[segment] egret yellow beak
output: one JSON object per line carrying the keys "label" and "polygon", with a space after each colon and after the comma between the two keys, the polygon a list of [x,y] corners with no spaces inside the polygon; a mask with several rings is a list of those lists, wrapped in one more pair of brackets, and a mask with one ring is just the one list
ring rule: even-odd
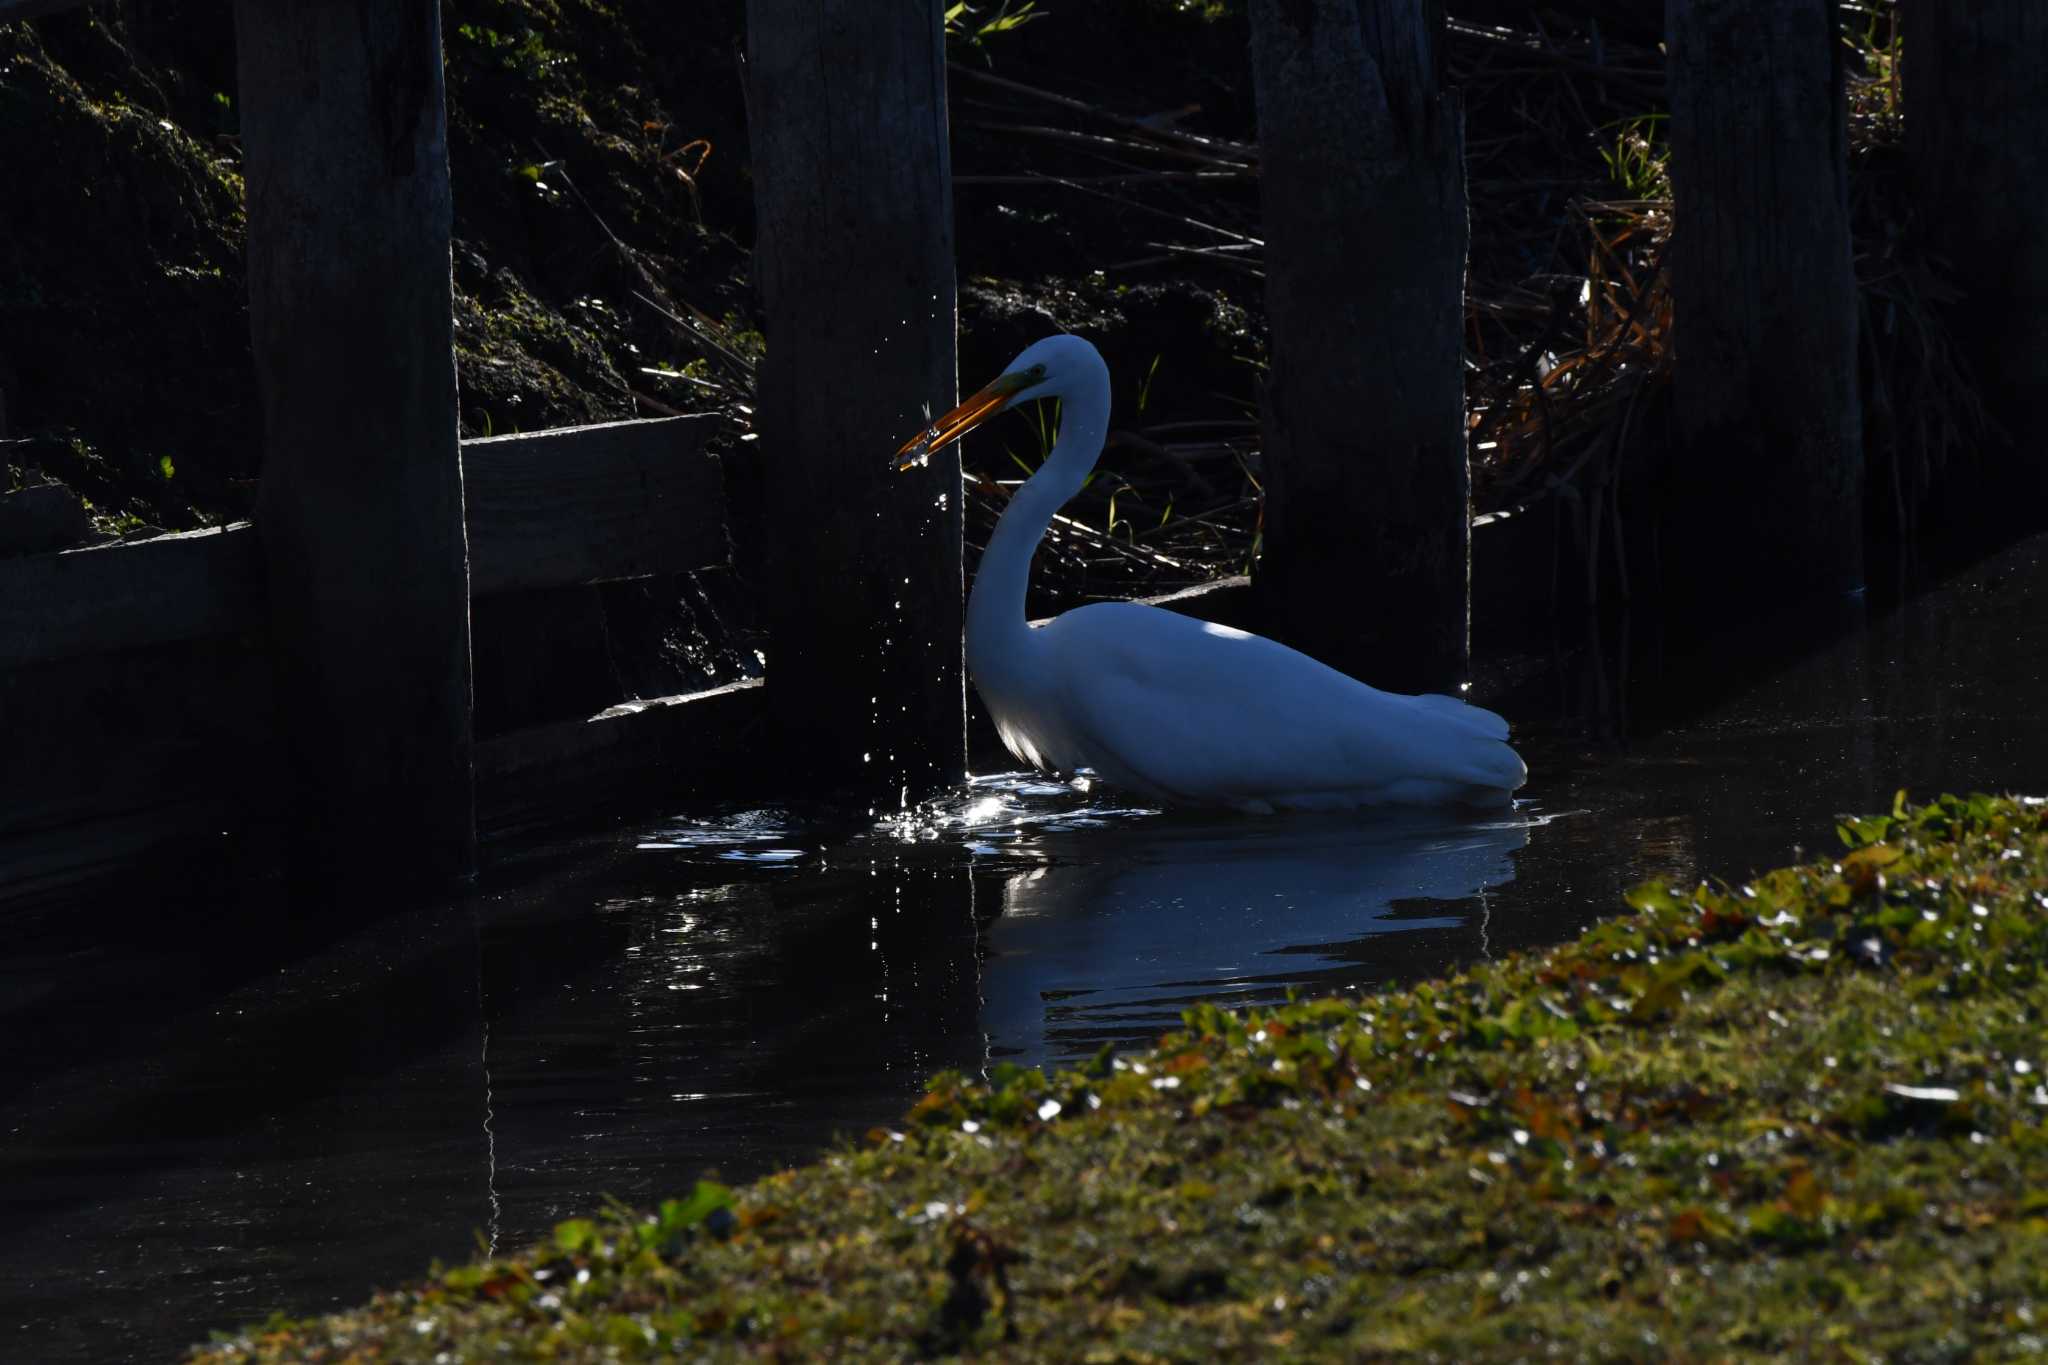
{"label": "egret yellow beak", "polygon": [[1035,381],[1030,374],[1020,371],[1003,375],[968,398],[954,409],[936,419],[923,431],[900,447],[892,459],[899,472],[924,465],[932,453],[959,439],[967,433],[1004,409],[1014,395]]}

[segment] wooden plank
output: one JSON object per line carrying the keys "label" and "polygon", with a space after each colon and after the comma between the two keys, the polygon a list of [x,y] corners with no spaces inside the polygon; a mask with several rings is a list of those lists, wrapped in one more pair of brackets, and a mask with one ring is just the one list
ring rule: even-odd
{"label": "wooden plank", "polygon": [[[1204,582],[1167,593],[1134,599],[1135,604],[1159,608],[1198,619],[1256,632],[1255,603],[1252,599],[1252,580],[1247,575],[1235,575]],[[1049,624],[1053,617],[1030,620],[1029,625],[1040,627]]]}
{"label": "wooden plank", "polygon": [[[705,567],[727,559],[719,465],[701,449],[717,419],[706,416],[615,423],[463,442],[473,595],[518,588],[563,586]],[[257,533],[245,521],[225,528],[0,561],[0,670],[55,659],[261,629],[263,564]]]}
{"label": "wooden plank", "polygon": [[461,448],[468,510],[471,595],[638,577],[693,569],[726,560],[725,513],[719,464],[702,450],[718,419],[706,415],[611,423],[466,441]]}
{"label": "wooden plank", "polygon": [[36,17],[68,10],[84,8],[91,0],[0,0],[0,23]]}
{"label": "wooden plank", "polygon": [[169,793],[145,806],[96,812],[90,821],[52,831],[0,832],[0,910],[12,915],[44,908],[66,908],[125,887],[142,887],[154,880],[159,893],[167,876],[181,879],[172,893],[181,895],[197,874],[211,884],[215,868],[228,863],[230,853],[220,833],[242,813],[223,794],[187,800]]}
{"label": "wooden plank", "polygon": [[[122,654],[111,660],[74,659],[0,674],[0,731],[10,745],[0,771],[0,912],[60,903],[141,878],[175,875],[210,886],[245,872],[270,868],[279,841],[269,794],[276,789],[270,670],[258,651],[233,641],[201,641]],[[541,726],[476,744],[479,821],[497,833],[575,820],[732,781],[762,742],[766,698],[760,679],[746,679],[707,692],[624,703],[588,719]]]}
{"label": "wooden plank", "polygon": [[258,642],[223,636],[0,670],[0,908],[67,899],[152,869],[176,877],[185,891],[203,887],[243,860],[255,825],[265,819],[277,785],[270,763],[273,714],[269,665]]}
{"label": "wooden plank", "polygon": [[261,549],[249,522],[218,529],[172,534],[146,540],[0,561],[0,669],[109,650],[130,649],[241,632],[261,625]]}
{"label": "wooden plank", "polygon": [[961,781],[965,763],[960,465],[950,448],[921,469],[897,474],[887,455],[951,404],[955,388],[956,298],[942,0],[748,0],[747,99],[758,231],[754,259],[767,336],[757,403],[765,516],[774,529],[761,590],[773,664],[773,712],[782,752],[817,780],[918,797]]}
{"label": "wooden plank", "polygon": [[632,798],[683,790],[721,776],[760,744],[766,709],[762,679],[743,679],[706,692],[627,703],[590,718],[537,727],[477,743],[476,764],[480,824],[496,832],[563,820]]}
{"label": "wooden plank", "polygon": [[1253,583],[1248,575],[1234,575],[1213,580],[1164,594],[1137,599],[1140,604],[1152,606],[1239,629],[1251,630],[1255,603],[1251,600]]}

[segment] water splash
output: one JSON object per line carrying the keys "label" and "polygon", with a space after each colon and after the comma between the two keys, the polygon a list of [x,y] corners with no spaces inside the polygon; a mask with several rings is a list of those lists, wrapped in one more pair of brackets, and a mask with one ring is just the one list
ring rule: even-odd
{"label": "water splash", "polygon": [[926,427],[913,444],[898,457],[899,469],[920,468],[927,466],[941,433],[937,425],[933,424]]}
{"label": "water splash", "polygon": [[1161,815],[1160,809],[1096,794],[1095,784],[1085,772],[1065,781],[1039,773],[1016,771],[970,777],[967,784],[920,803],[904,803],[898,811],[876,821],[876,834],[903,843],[942,841],[964,842],[969,852],[987,852],[991,843],[1017,839],[1029,830],[1056,831],[1146,820]]}

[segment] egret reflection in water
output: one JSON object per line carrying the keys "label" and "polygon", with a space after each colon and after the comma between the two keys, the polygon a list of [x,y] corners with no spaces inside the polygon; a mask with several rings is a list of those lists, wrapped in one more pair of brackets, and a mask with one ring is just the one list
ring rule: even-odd
{"label": "egret reflection in water", "polygon": [[[1484,952],[1485,892],[1514,879],[1512,854],[1526,846],[1533,821],[1513,815],[1480,822],[1417,815],[1399,820],[1301,815],[1270,820],[1166,821],[1099,830],[1047,844],[1048,864],[1012,874],[1003,887],[1001,913],[986,930],[982,1015],[993,1055],[1038,1062],[1084,1055],[1103,1043],[1142,1039],[1176,1025],[1180,1009],[1199,997],[1231,1004],[1281,999],[1290,985],[1314,991],[1369,988],[1402,953],[1401,937],[1477,923]],[[1441,935],[1431,935],[1412,950],[1441,952]]]}

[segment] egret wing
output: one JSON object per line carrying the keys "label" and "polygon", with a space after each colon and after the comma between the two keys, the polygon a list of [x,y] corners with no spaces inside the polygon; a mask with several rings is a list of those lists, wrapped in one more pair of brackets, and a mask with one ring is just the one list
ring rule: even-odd
{"label": "egret wing", "polygon": [[1099,604],[1067,613],[1046,628],[1062,682],[1062,709],[1078,744],[1110,779],[1171,799],[1231,803],[1321,792],[1367,792],[1401,781],[1483,782],[1503,771],[1501,765],[1475,767],[1456,751],[1475,742],[1508,753],[1489,733],[1500,720],[1452,698],[1421,699],[1380,692],[1276,642],[1161,610],[1128,604]]}

